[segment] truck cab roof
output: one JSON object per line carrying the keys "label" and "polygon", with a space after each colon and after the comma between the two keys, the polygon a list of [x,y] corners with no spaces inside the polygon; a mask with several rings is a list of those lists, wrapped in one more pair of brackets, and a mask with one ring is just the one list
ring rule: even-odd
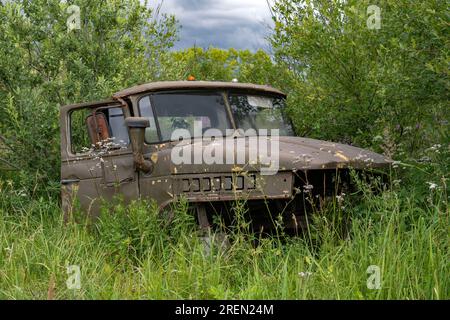
{"label": "truck cab roof", "polygon": [[159,82],[155,82],[147,83],[131,87],[117,92],[113,94],[113,98],[116,99],[125,97],[145,92],[185,89],[226,89],[233,89],[249,91],[254,91],[270,93],[285,96],[283,92],[267,85],[258,85],[247,83],[228,82],[210,81],[161,81]]}

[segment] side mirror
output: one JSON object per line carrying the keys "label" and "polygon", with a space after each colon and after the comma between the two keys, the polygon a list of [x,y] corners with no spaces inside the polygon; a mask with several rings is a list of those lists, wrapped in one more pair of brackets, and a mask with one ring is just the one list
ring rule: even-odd
{"label": "side mirror", "polygon": [[151,173],[153,166],[150,160],[144,160],[143,151],[145,135],[145,129],[151,125],[148,119],[141,117],[129,117],[124,120],[129,129],[130,135],[130,139],[133,151],[134,162],[137,169],[146,173]]}

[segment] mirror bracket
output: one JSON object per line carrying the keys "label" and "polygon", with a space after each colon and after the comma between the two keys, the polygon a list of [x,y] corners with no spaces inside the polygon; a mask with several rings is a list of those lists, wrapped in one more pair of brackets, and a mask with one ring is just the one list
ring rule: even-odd
{"label": "mirror bracket", "polygon": [[143,155],[143,151],[145,135],[145,129],[150,126],[149,120],[145,118],[141,117],[128,117],[125,121],[127,126],[129,129],[131,145],[132,145],[134,162],[137,170],[141,171],[145,173],[149,173],[153,170],[153,165],[151,161],[145,159]]}

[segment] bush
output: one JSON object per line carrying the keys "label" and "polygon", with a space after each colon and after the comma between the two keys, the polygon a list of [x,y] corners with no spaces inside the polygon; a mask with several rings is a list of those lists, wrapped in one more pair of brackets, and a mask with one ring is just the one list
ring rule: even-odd
{"label": "bush", "polygon": [[[299,134],[329,140],[341,141],[375,149],[398,159],[413,156],[436,143],[447,144],[449,114],[447,109],[449,74],[447,66],[449,49],[447,30],[446,3],[438,0],[426,1],[393,0],[377,1],[339,1],[315,0],[306,2],[298,0],[278,0],[274,7],[275,32],[271,39],[277,62],[290,70],[293,84],[288,88],[290,109]],[[367,27],[369,5],[377,5],[381,10],[381,29],[371,29]]]}
{"label": "bush", "polygon": [[66,23],[69,16],[66,11],[70,3],[64,3],[58,0],[39,0],[35,1],[15,0],[0,4],[0,57],[0,100],[3,106],[0,110],[0,175],[13,180],[19,185],[25,187],[30,195],[58,197],[59,173],[59,107],[67,104],[91,101],[110,97],[112,93],[125,87],[155,79],[160,57],[173,43],[177,27],[173,16],[159,15],[158,10],[151,9],[137,0],[128,0],[101,2],[77,1],[82,17],[81,30],[67,31]]}

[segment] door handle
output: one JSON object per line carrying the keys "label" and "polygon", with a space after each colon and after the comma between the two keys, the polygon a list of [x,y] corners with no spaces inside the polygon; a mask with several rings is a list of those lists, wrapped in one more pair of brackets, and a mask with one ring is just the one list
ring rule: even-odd
{"label": "door handle", "polygon": [[61,179],[61,184],[64,185],[75,183],[81,182],[80,181],[80,179],[63,179],[62,181]]}
{"label": "door handle", "polygon": [[130,177],[123,179],[119,181],[105,183],[104,185],[107,187],[112,187],[123,184],[133,182],[134,180],[134,178],[133,177]]}

